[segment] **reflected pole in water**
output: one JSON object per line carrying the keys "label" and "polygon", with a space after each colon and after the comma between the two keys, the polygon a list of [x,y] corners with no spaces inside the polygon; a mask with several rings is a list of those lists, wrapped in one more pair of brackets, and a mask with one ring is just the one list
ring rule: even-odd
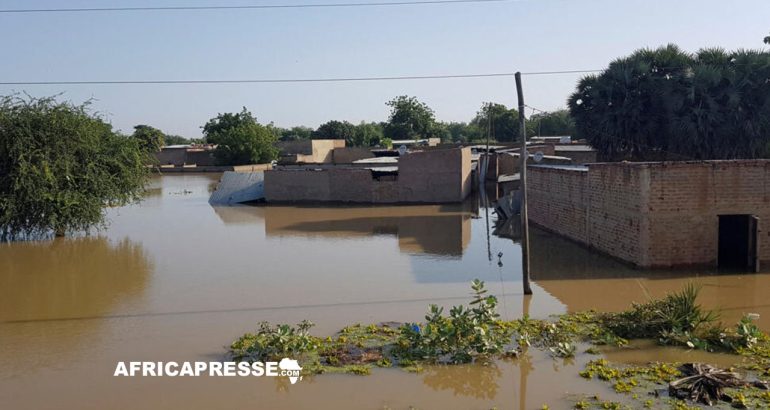
{"label": "reflected pole in water", "polygon": [[[524,351],[519,359],[520,383],[519,391],[520,389],[519,409],[523,410],[527,409],[526,405],[527,383],[527,379],[529,374],[532,369],[531,363],[525,357]],[[531,295],[524,295],[522,301],[523,305],[522,308],[522,317],[529,317],[531,298],[533,297]]]}
{"label": "reflected pole in water", "polygon": [[532,290],[530,284],[529,259],[528,213],[527,210],[527,182],[526,175],[528,156],[526,144],[525,106],[520,72],[515,72],[515,78],[518,100],[520,128],[521,147],[520,152],[520,180],[521,202],[520,212],[522,228],[522,237],[521,241],[522,257],[522,265],[523,291],[525,295],[532,295]]}

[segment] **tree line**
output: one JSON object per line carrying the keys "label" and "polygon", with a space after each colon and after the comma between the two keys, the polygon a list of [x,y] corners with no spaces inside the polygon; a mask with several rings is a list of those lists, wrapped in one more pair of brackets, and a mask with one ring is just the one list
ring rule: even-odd
{"label": "tree line", "polygon": [[[514,142],[520,139],[519,115],[518,111],[497,103],[484,103],[473,118],[467,122],[441,122],[436,119],[434,110],[425,103],[412,96],[399,96],[385,103],[391,110],[388,120],[381,122],[363,122],[355,124],[342,120],[332,120],[322,124],[317,129],[301,126],[286,128],[277,127],[273,123],[261,124],[253,114],[245,108],[240,113],[225,113],[211,119],[202,127],[204,137],[196,140],[189,140],[178,136],[166,135],[159,129],[146,125],[137,125],[132,136],[140,141],[140,146],[149,151],[158,151],[166,145],[197,143],[210,143],[218,146],[214,154],[219,163],[231,165],[268,162],[277,158],[276,142],[314,139],[344,139],[347,146],[360,147],[390,147],[393,140],[405,140],[437,138],[444,142],[457,143],[480,142],[488,138],[493,142]],[[574,125],[568,111],[561,110],[551,113],[533,114],[527,124],[527,135],[571,135],[574,131]]]}
{"label": "tree line", "polygon": [[577,135],[588,140],[606,160],[662,160],[757,158],[770,158],[770,52],[747,50],[728,51],[718,48],[703,49],[692,55],[672,44],[656,49],[642,49],[614,61],[601,74],[588,76],[580,80],[575,91],[568,100],[570,113],[575,123]]}

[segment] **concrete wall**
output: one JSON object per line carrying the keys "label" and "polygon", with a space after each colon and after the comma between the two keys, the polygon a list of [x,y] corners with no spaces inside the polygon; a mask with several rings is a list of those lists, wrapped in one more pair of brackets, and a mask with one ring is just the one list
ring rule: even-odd
{"label": "concrete wall", "polygon": [[528,168],[528,184],[529,218],[536,224],[613,256],[642,267],[716,266],[718,251],[718,229],[719,215],[740,214],[759,216],[759,258],[765,265],[770,263],[770,160],[750,161],[718,161],[663,163],[603,163],[590,165],[586,171],[536,167]]}
{"label": "concrete wall", "polygon": [[388,175],[378,178],[370,169],[349,167],[314,170],[301,169],[293,170],[285,169],[265,172],[265,194],[267,202],[325,202],[329,201],[361,203],[438,203],[461,202],[470,194],[471,186],[470,149],[453,149],[444,151],[416,152],[400,157],[398,177]]}

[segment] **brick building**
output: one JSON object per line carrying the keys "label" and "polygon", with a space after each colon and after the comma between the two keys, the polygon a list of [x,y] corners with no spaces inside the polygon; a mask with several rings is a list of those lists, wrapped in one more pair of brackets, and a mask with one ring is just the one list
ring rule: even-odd
{"label": "brick building", "polygon": [[471,192],[471,154],[469,148],[412,152],[397,158],[397,166],[345,166],[294,168],[283,168],[265,172],[264,188],[266,202],[338,202],[361,203],[445,203],[462,202]]}
{"label": "brick building", "polygon": [[770,160],[734,160],[724,161],[637,163],[599,163],[586,166],[533,166],[528,168],[528,194],[529,218],[535,224],[640,267],[708,266],[744,270],[759,270],[760,261],[770,263]]}

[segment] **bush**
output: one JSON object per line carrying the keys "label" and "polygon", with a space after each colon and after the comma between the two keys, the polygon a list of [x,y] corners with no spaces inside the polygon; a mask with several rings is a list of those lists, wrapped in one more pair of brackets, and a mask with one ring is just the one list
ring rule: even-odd
{"label": "bush", "polygon": [[61,236],[69,231],[86,230],[104,223],[104,206],[120,206],[137,200],[141,197],[148,172],[145,166],[148,160],[147,154],[141,150],[136,140],[115,133],[110,125],[88,111],[88,104],[77,105],[67,102],[57,102],[55,98],[23,98],[16,96],[0,97],[0,239],[15,239],[54,234]]}
{"label": "bush", "polygon": [[247,333],[232,343],[230,347],[230,353],[234,360],[243,361],[276,361],[287,357],[294,358],[304,353],[313,351],[318,348],[319,340],[309,334],[309,329],[314,326],[312,322],[306,320],[295,326],[284,324],[273,326],[266,322],[261,322],[257,334]]}
{"label": "bush", "polygon": [[499,315],[496,311],[497,299],[493,296],[485,296],[484,281],[474,280],[472,283],[473,299],[469,307],[455,306],[450,309],[449,316],[443,316],[443,308],[431,304],[424,324],[408,324],[402,327],[395,352],[398,358],[412,360],[433,360],[441,362],[463,363],[472,361],[477,357],[488,357],[503,353],[506,347],[511,341],[511,332],[499,319]]}

